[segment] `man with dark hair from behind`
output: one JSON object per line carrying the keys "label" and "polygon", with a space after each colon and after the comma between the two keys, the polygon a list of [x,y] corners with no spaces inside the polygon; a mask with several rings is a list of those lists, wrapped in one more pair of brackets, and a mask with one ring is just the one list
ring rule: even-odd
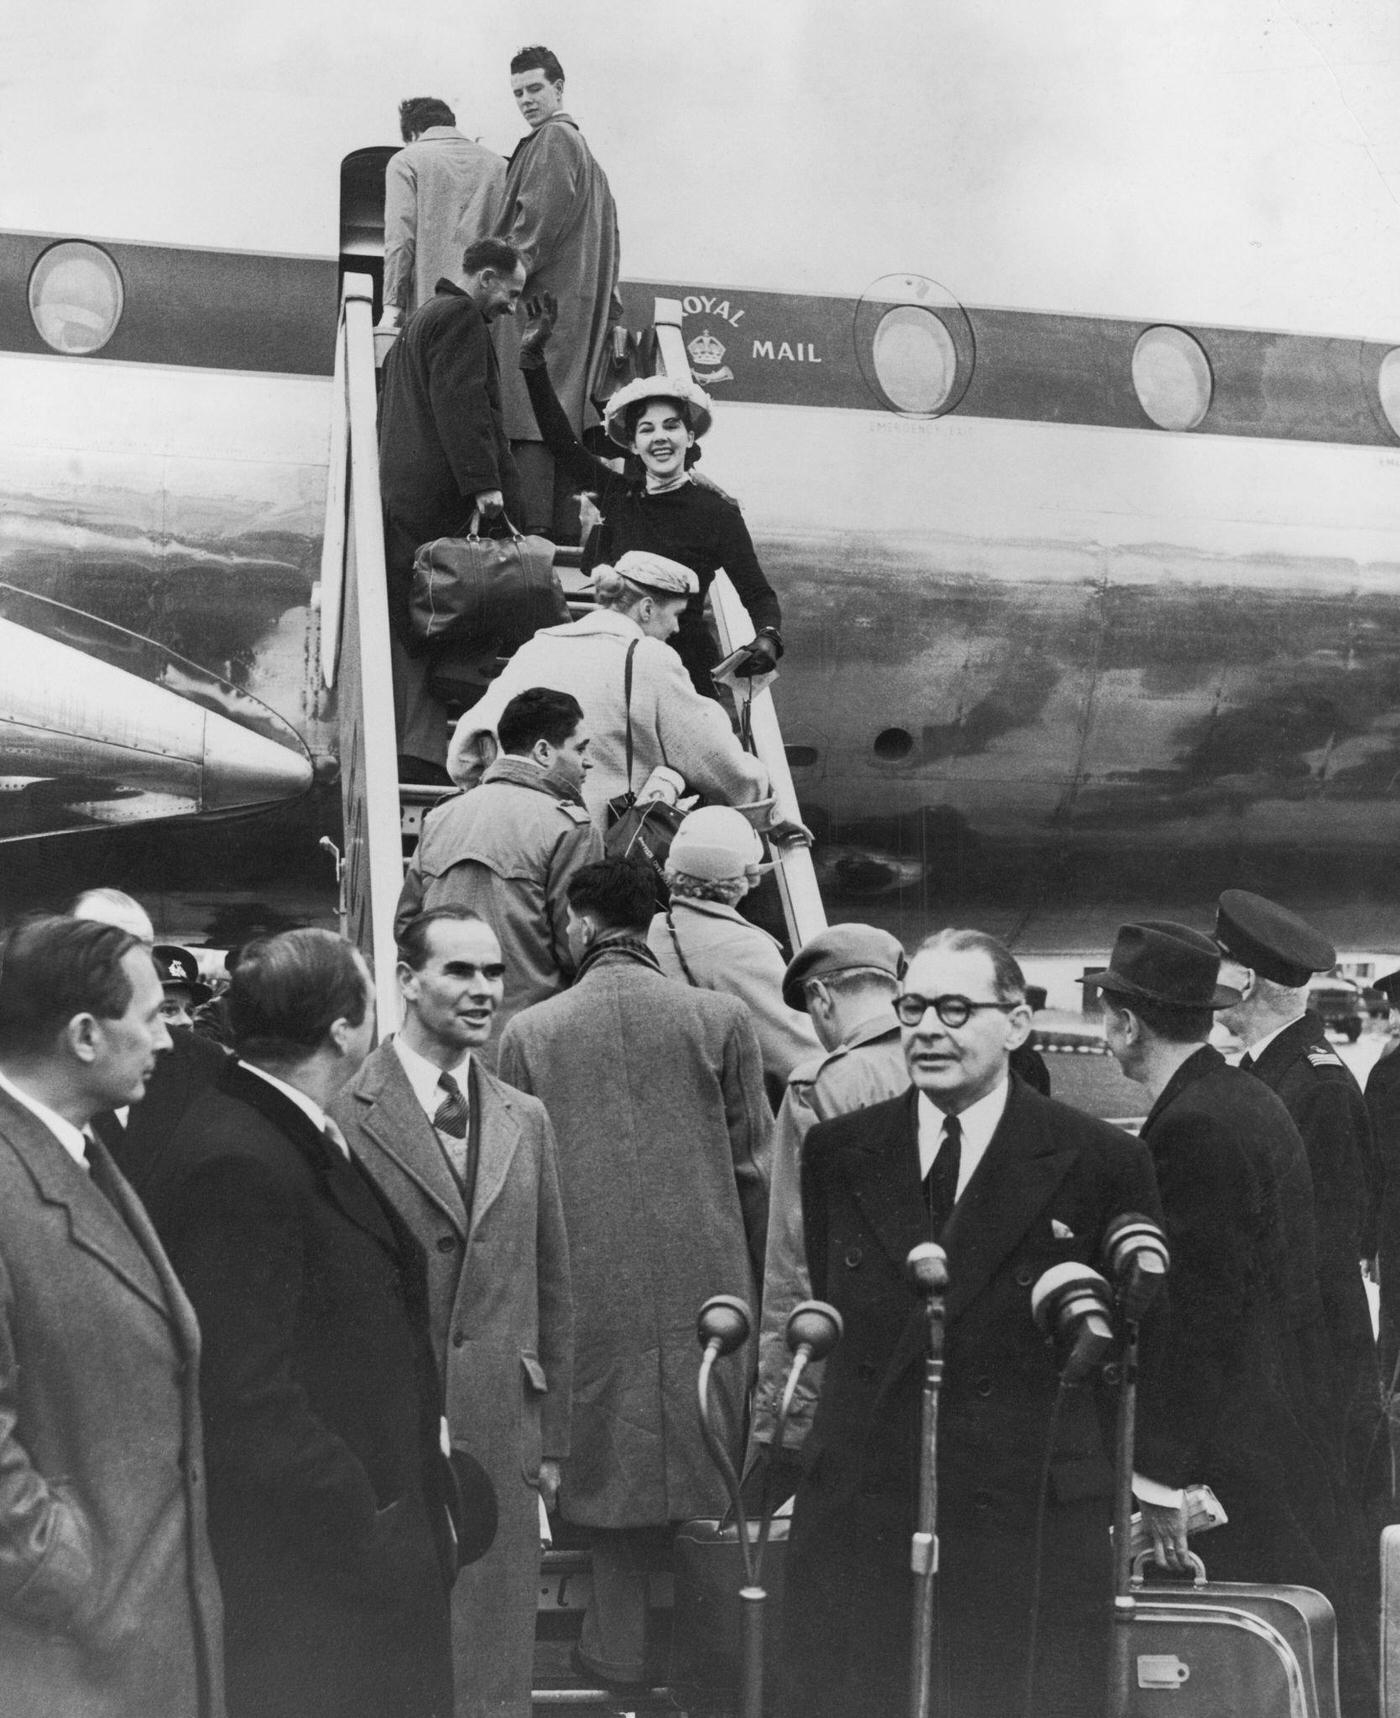
{"label": "man with dark hair from behind", "polygon": [[494,1068],[501,1031],[517,1012],[568,987],[575,968],[567,933],[567,886],[579,867],[602,857],[602,841],[581,798],[590,740],[579,703],[569,694],[535,686],[519,694],[504,707],[497,729],[501,752],[476,788],[446,801],[428,816],[404,883],[396,915],[398,935],[417,913],[451,903],[470,908],[488,922],[499,941],[504,965],[504,997],[493,1016],[490,1037],[476,1051],[486,1066]]}
{"label": "man with dark hair from behind", "polygon": [[409,607],[414,561],[419,546],[438,537],[463,534],[476,511],[489,521],[505,511],[515,525],[521,525],[520,491],[504,423],[500,373],[489,324],[512,316],[524,285],[525,269],[518,250],[498,238],[480,238],[467,246],[462,256],[463,285],[440,278],[434,296],[413,313],[383,366],[379,419],[379,455],[396,717],[402,779],[448,783],[444,765],[447,741],[445,706],[429,694],[423,647],[411,631]]}
{"label": "man with dark hair from behind", "polygon": [[0,1578],[0,1712],[9,1717],[80,1712],[93,1718],[219,1718],[223,1711],[221,1610],[207,1538],[199,1408],[199,1335],[194,1316],[142,1208],[88,1127],[94,1113],[137,1102],[168,1037],[160,1016],[161,991],[150,957],[131,933],[107,924],[47,915],[20,923],[0,943]]}
{"label": "man with dark hair from behind", "polygon": [[458,131],[453,109],[437,98],[421,97],[404,100],[399,107],[399,123],[405,147],[390,158],[386,168],[384,226],[384,279],[382,328],[395,328],[418,306],[430,300],[439,277],[457,281],[464,245],[492,232],[498,215],[506,173],[505,159]]}
{"label": "man with dark hair from behind", "polygon": [[485,1464],[495,1488],[500,1522],[490,1552],[459,1578],[452,1603],[457,1718],[530,1718],[540,1547],[539,1502],[553,1505],[569,1437],[572,1306],[569,1263],[554,1137],[541,1103],[499,1082],[477,1062],[502,996],[502,951],[489,925],[461,905],[446,905],[417,915],[400,928],[398,975],[404,1023],[392,1041],[375,1050],[332,1108],[354,1155],[426,1250],[431,1327],[452,1444]]}
{"label": "man with dark hair from behind", "polygon": [[[557,57],[545,46],[521,48],[510,63],[512,92],[530,131],[512,152],[496,232],[517,246],[525,262],[528,297],[552,294],[559,306],[554,331],[552,379],[557,397],[576,436],[599,421],[593,400],[612,327],[622,320],[617,286],[621,258],[616,210],[608,181],[571,116],[563,110],[564,72]],[[504,325],[498,332],[507,428],[525,491],[526,517],[521,528],[541,531],[559,541],[576,542],[579,525],[566,485],[556,485],[553,458],[545,448],[519,368],[519,330]]]}
{"label": "man with dark hair from behind", "polygon": [[[542,1099],[557,1135],[576,1309],[571,1451],[560,1492],[563,1519],[587,1529],[593,1554],[593,1588],[576,1660],[581,1671],[606,1685],[640,1683],[648,1674],[645,1633],[648,1562],[663,1552],[675,1523],[723,1508],[723,1488],[702,1443],[694,1408],[695,1312],[714,1293],[751,1297],[762,1266],[767,1193],[755,1161],[767,1148],[771,1125],[757,1037],[742,1002],[663,978],[645,940],[656,893],[650,868],[612,857],[580,868],[567,888],[578,971],[571,990],[517,1014],[501,1040],[500,1078]],[[742,1394],[751,1347],[730,1366],[729,1377]]]}
{"label": "man with dark hair from behind", "polygon": [[246,947],[229,984],[229,1013],[239,1057],[185,1114],[146,1193],[148,1207],[198,1315],[206,1344],[202,1400],[207,1433],[211,1539],[225,1597],[229,1718],[449,1718],[453,1703],[446,1594],[455,1565],[446,1518],[438,1395],[427,1331],[422,1254],[348,1151],[325,1108],[362,1063],[372,1043],[374,1020],[370,974],[351,944],[327,931],[303,928]]}

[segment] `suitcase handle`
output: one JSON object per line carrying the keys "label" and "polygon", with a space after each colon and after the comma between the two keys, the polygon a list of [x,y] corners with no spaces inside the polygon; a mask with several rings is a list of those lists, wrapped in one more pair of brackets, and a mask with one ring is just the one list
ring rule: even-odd
{"label": "suitcase handle", "polygon": [[[1151,1548],[1138,1553],[1133,1559],[1131,1573],[1132,1585],[1141,1587],[1144,1583],[1146,1564],[1156,1561]],[[1192,1587],[1200,1587],[1206,1584],[1207,1578],[1205,1566],[1201,1558],[1194,1553],[1188,1551],[1188,1556],[1193,1572]],[[1164,1567],[1158,1563],[1159,1568]]]}

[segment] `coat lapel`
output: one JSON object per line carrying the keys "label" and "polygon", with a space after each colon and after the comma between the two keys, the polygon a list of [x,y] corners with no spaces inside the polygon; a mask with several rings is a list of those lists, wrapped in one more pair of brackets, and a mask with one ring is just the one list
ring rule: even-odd
{"label": "coat lapel", "polygon": [[[153,1257],[159,1250],[145,1218],[100,1145],[104,1169],[109,1172],[115,1198],[96,1187],[85,1169],[74,1162],[48,1128],[21,1105],[0,1092],[0,1130],[27,1171],[43,1201],[66,1210],[70,1237],[74,1245],[101,1263],[166,1320],[176,1322]],[[133,1207],[140,1221],[128,1220]]]}
{"label": "coat lapel", "polygon": [[902,1101],[886,1106],[883,1129],[864,1143],[847,1148],[841,1168],[854,1200],[896,1269],[903,1272],[911,1248],[929,1239],[928,1219],[921,1191],[918,1162],[916,1092],[912,1088]]}
{"label": "coat lapel", "polygon": [[480,1149],[471,1219],[471,1233],[475,1234],[486,1214],[504,1186],[521,1136],[521,1127],[505,1086],[488,1075],[472,1061],[474,1114],[478,1116]]}
{"label": "coat lapel", "polygon": [[[942,1243],[948,1255],[949,1287],[945,1305],[945,1320],[950,1325],[990,1283],[1001,1264],[1040,1215],[1076,1159],[1073,1148],[1056,1149],[1051,1129],[1028,1090],[1013,1076],[1002,1120],[945,1227]],[[927,1323],[922,1305],[915,1303],[896,1347],[882,1384],[882,1392],[926,1349]],[[910,1104],[911,1126],[916,1127],[916,1109]],[[917,1133],[913,1137],[917,1176]]]}
{"label": "coat lapel", "polygon": [[949,1322],[958,1316],[989,1283],[999,1266],[1035,1221],[1076,1159],[1073,1148],[1057,1149],[1047,1121],[1022,1083],[1013,1077],[1001,1122],[949,1221],[943,1240],[949,1255],[950,1287],[947,1308]]}
{"label": "coat lapel", "polygon": [[400,1060],[389,1042],[375,1051],[352,1091],[357,1131],[398,1168],[451,1223],[459,1234],[465,1236],[466,1226],[461,1193],[446,1162],[431,1123],[418,1102]]}

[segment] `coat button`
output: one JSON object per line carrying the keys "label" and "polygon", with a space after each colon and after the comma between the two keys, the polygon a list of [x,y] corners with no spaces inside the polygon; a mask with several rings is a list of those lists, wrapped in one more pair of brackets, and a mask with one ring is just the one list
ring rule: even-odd
{"label": "coat button", "polygon": [[1017,1284],[1022,1287],[1030,1287],[1034,1279],[1034,1274],[1030,1268],[1024,1266],[1017,1270],[1015,1279]]}
{"label": "coat button", "polygon": [[992,1394],[993,1385],[990,1377],[984,1375],[977,1379],[974,1386],[977,1396],[985,1398]]}
{"label": "coat button", "polygon": [[858,1247],[852,1247],[844,1254],[844,1262],[847,1268],[854,1269],[859,1267],[863,1260],[863,1251]]}
{"label": "coat button", "polygon": [[452,1338],[453,1346],[459,1348],[465,1344],[466,1340],[466,1335],[462,1330],[455,1331]]}
{"label": "coat button", "polygon": [[876,1373],[876,1366],[872,1361],[864,1360],[857,1364],[856,1369],[857,1376],[866,1380],[873,1378]]}
{"label": "coat button", "polygon": [[980,1510],[990,1509],[993,1501],[992,1494],[985,1490],[979,1490],[974,1493],[973,1499],[974,1507]]}
{"label": "coat button", "polygon": [[449,1233],[438,1238],[436,1245],[439,1252],[446,1254],[452,1252],[455,1244],[454,1237]]}

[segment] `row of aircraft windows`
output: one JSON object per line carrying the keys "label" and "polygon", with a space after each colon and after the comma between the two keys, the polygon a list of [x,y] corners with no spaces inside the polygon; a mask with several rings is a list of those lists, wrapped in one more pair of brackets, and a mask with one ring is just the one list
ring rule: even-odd
{"label": "row of aircraft windows", "polygon": [[[30,313],[40,337],[57,353],[85,356],[103,350],[117,330],[124,306],[123,280],[114,259],[101,247],[82,241],[64,241],[45,249],[31,272],[28,291]],[[896,411],[931,418],[956,406],[969,381],[969,358],[960,354],[946,317],[920,303],[896,303],[882,314],[872,333],[871,356],[875,380]],[[1138,401],[1152,423],[1165,430],[1190,431],[1203,423],[1213,399],[1214,378],[1207,352],[1191,334],[1172,325],[1147,328],[1135,343],[1130,370]],[[1379,373],[1380,404],[1391,429],[1400,436],[1400,350],[1385,355]]]}

